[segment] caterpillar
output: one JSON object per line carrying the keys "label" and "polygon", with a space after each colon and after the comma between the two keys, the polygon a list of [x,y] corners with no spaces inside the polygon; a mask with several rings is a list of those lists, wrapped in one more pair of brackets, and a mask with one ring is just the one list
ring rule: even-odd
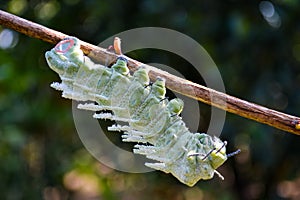
{"label": "caterpillar", "polygon": [[[157,161],[152,163],[145,163],[146,166],[154,169],[173,174],[180,181],[189,186],[193,186],[201,179],[205,180],[210,179],[216,174],[223,178],[222,176],[216,169],[224,163],[229,157],[238,153],[226,154],[226,146],[227,142],[222,142],[219,138],[202,133],[191,133],[180,116],[184,103],[181,99],[177,98],[170,100],[165,97],[166,91],[165,80],[161,78],[157,78],[155,82],[151,84],[149,79],[148,72],[146,68],[141,67],[131,75],[127,65],[127,59],[122,55],[119,56],[115,64],[109,67],[94,63],[90,58],[84,55],[80,48],[80,40],[74,37],[69,37],[59,42],[52,50],[46,52],[45,55],[49,67],[58,74],[62,82],[60,83],[52,83],[51,87],[62,92],[62,97],[83,102],[85,104],[79,104],[77,108],[82,109],[95,111],[94,118],[125,122],[126,126],[118,124],[108,127],[108,131],[123,131],[122,140],[128,142],[134,142],[139,143],[134,146],[133,152],[137,154],[141,154],[152,160]],[[96,103],[86,103],[91,101]]]}

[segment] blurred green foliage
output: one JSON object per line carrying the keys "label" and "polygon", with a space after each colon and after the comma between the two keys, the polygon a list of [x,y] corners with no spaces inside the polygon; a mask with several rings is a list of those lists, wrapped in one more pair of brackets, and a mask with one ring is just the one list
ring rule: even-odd
{"label": "blurred green foliage", "polygon": [[[58,80],[58,76],[47,67],[44,57],[44,52],[54,46],[8,30],[0,26],[0,118],[0,187],[1,199],[60,199],[174,199],[179,200],[218,199],[300,199],[300,192],[300,137],[236,116],[228,114],[221,138],[229,143],[228,152],[240,147],[243,153],[231,159],[220,168],[220,172],[225,176],[224,182],[217,178],[207,181],[200,181],[193,189],[183,185],[170,175],[159,172],[143,174],[130,174],[116,171],[103,165],[91,156],[83,146],[76,132],[72,118],[71,101],[61,98],[60,93],[48,87],[51,82]],[[219,1],[173,1],[167,0],[163,1],[153,0],[130,1],[52,0],[47,1],[29,0],[0,1],[1,9],[89,42],[96,44],[117,33],[137,27],[152,26],[174,29],[191,37],[204,46],[216,63],[222,75],[228,93],[271,108],[299,116],[300,64],[300,2],[295,0],[253,1],[240,2],[231,0]],[[188,64],[175,56],[164,52],[147,49],[129,54],[134,58],[143,61],[163,63],[169,66],[180,67]],[[209,116],[204,116],[204,122],[208,123]],[[205,124],[199,128],[205,132]]]}

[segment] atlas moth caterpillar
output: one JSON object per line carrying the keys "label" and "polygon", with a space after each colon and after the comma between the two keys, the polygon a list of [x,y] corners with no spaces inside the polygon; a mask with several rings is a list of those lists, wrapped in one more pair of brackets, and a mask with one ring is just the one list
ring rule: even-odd
{"label": "atlas moth caterpillar", "polygon": [[60,76],[62,83],[52,83],[51,87],[61,91],[63,97],[79,101],[92,101],[96,103],[79,104],[78,108],[95,111],[103,111],[94,114],[93,118],[126,122],[128,125],[113,125],[107,129],[111,131],[123,131],[123,141],[139,143],[134,146],[133,152],[137,154],[141,154],[157,162],[151,163],[145,163],[146,166],[172,174],[180,181],[189,186],[195,185],[201,179],[210,179],[216,174],[223,178],[216,169],[224,163],[228,157],[234,155],[239,152],[230,153],[226,155],[226,142],[222,142],[219,138],[208,135],[204,133],[191,133],[179,115],[183,108],[183,101],[177,98],[169,100],[165,97],[166,89],[164,79],[158,78],[152,85],[150,82],[148,72],[145,68],[141,67],[131,75],[127,66],[127,60],[123,55],[119,56],[115,64],[110,67],[96,64],[80,50],[80,42],[77,38],[69,37],[60,42],[51,50],[45,54],[48,65]]}

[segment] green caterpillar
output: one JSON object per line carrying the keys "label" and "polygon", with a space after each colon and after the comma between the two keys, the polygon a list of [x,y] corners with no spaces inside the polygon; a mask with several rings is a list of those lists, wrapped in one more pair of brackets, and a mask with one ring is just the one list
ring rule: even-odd
{"label": "green caterpillar", "polygon": [[62,82],[50,84],[52,87],[62,92],[63,97],[79,101],[92,101],[97,104],[91,103],[79,104],[78,108],[95,111],[112,111],[110,112],[95,113],[94,118],[112,120],[126,122],[126,126],[116,125],[107,128],[111,131],[123,131],[123,141],[132,142],[138,142],[133,149],[134,153],[145,155],[148,158],[159,162],[151,163],[145,163],[146,166],[172,174],[180,181],[188,186],[192,186],[202,179],[211,179],[216,172],[222,179],[222,176],[215,170],[226,161],[228,157],[238,152],[226,155],[226,142],[222,142],[219,138],[210,136],[203,133],[191,133],[186,126],[179,115],[183,108],[183,101],[179,99],[166,100],[165,95],[166,91],[164,79],[158,78],[153,84],[149,85],[150,83],[148,72],[145,68],[140,68],[132,75],[130,75],[126,58],[121,56],[117,59],[116,63],[109,68],[102,65],[93,63],[80,49],[80,41],[76,38],[70,37],[61,41],[50,51],[46,52],[46,57],[48,65],[60,76]]}

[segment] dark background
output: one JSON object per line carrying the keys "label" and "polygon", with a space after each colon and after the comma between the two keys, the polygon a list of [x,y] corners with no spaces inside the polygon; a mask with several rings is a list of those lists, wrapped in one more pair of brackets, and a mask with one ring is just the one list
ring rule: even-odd
{"label": "dark background", "polygon": [[[219,199],[300,199],[300,137],[228,113],[221,138],[228,141],[228,152],[241,148],[242,153],[228,160],[219,170],[225,177],[224,182],[216,177],[207,181],[201,181],[191,188],[180,183],[172,176],[158,171],[145,174],[129,174],[113,170],[101,164],[88,153],[77,135],[72,116],[71,101],[60,98],[61,93],[49,88],[50,83],[58,80],[58,76],[47,67],[44,57],[45,51],[51,49],[53,45],[13,32],[9,32],[0,26],[0,160],[0,189],[1,199],[52,199],[56,200],[67,199],[140,199],[144,200],[151,199],[157,200],[164,199],[180,200]],[[183,33],[194,39],[206,49],[217,65],[223,78],[227,93],[286,113],[299,116],[300,64],[300,2],[295,0],[259,1],[217,1],[213,0],[201,1],[173,1],[167,0],[113,1],[70,0],[56,1],[22,0],[0,1],[1,9],[89,42],[96,44],[117,33],[139,27],[154,26],[172,29]],[[187,63],[176,56],[165,52],[146,49],[142,51],[134,52],[129,56],[141,61],[162,63],[174,67],[183,66]],[[204,120],[198,130],[203,132],[209,122],[209,114],[202,112]],[[205,111],[210,107],[200,103],[200,107]],[[8,37],[11,33],[14,41],[9,44]]]}

